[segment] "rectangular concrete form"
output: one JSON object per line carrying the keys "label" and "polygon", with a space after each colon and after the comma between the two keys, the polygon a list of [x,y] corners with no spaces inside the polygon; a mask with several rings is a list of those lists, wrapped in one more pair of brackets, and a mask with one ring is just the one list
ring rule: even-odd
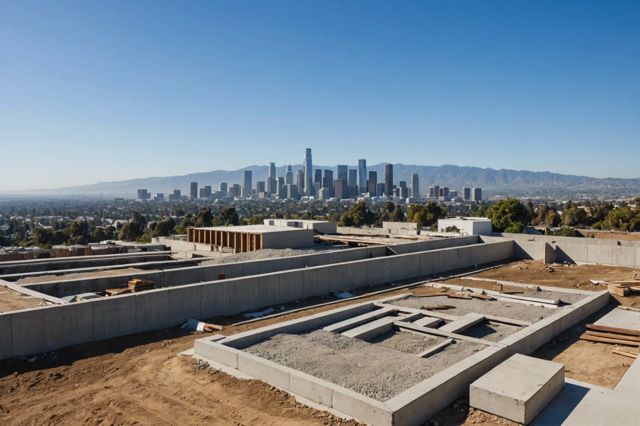
{"label": "rectangular concrete form", "polygon": [[564,384],[564,365],[553,362],[516,354],[505,361],[471,384],[469,394],[470,406],[522,424],[529,424],[560,391]]}

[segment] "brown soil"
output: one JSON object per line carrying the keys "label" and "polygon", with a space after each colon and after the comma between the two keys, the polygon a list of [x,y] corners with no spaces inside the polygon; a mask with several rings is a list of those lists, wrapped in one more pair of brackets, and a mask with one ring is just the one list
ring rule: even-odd
{"label": "brown soil", "polygon": [[[341,420],[323,412],[302,406],[287,394],[259,381],[238,379],[193,363],[190,357],[177,357],[177,353],[192,347],[193,340],[203,335],[188,335],[176,328],[71,347],[31,359],[16,359],[0,361],[0,424],[175,424],[248,424],[255,425],[342,424]],[[588,343],[576,340],[579,330],[570,330],[539,350],[535,355],[567,363],[567,376],[606,386],[615,385],[630,361],[612,353],[609,345]],[[553,272],[538,271],[544,266],[538,262],[517,262],[477,275],[498,279],[570,287],[573,283],[591,278],[604,279],[628,279],[629,270],[622,268],[582,266],[559,267]],[[239,316],[228,318],[215,318],[209,321],[225,325],[223,333],[227,335],[351,304],[403,293],[422,295],[437,293],[439,289],[421,286],[315,308],[237,326],[231,325],[246,318]],[[462,399],[437,415],[432,424],[476,424],[509,425],[513,424],[492,415],[469,409],[467,400]],[[287,305],[287,309],[330,301],[335,298],[316,298]],[[588,350],[590,355],[581,355]]]}
{"label": "brown soil", "polygon": [[6,287],[0,286],[0,313],[42,306],[46,306],[47,302],[42,299],[31,297],[15,291]]}
{"label": "brown soil", "polygon": [[583,230],[577,229],[576,231],[586,238],[606,239],[615,240],[636,241],[640,240],[640,232],[631,232],[611,231]]}

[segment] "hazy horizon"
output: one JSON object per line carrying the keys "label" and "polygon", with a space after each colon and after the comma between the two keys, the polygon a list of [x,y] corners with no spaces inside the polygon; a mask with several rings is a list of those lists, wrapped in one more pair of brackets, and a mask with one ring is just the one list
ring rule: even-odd
{"label": "hazy horizon", "polygon": [[102,2],[25,0],[0,2],[0,94],[0,147],[5,154],[0,173],[0,192],[51,189],[156,176],[176,176],[202,171],[239,169],[250,164],[299,164],[307,147],[312,147],[316,164],[354,164],[360,157],[370,163],[456,164],[483,168],[538,171],[593,177],[639,178],[637,161],[640,156],[640,25],[640,2],[539,2],[410,1],[401,3],[376,1],[314,2],[215,1],[182,3],[169,1]]}

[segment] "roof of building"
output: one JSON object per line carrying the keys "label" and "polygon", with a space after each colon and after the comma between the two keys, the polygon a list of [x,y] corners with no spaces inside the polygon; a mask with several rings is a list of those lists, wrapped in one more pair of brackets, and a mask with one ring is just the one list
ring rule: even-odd
{"label": "roof of building", "polygon": [[290,232],[307,232],[307,229],[283,226],[273,226],[258,224],[256,225],[230,226],[206,227],[195,227],[194,229],[214,230],[218,231],[237,232],[252,233],[263,234],[267,233]]}

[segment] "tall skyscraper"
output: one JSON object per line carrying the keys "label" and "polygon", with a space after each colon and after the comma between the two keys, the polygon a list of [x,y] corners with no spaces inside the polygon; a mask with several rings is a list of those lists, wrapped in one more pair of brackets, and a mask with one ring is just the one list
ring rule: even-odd
{"label": "tall skyscraper", "polygon": [[416,173],[415,172],[412,176],[412,197],[415,198],[420,198],[419,177],[420,176]]}
{"label": "tall skyscraper", "polygon": [[228,189],[228,185],[227,182],[220,182],[219,186],[219,190],[222,195],[223,196],[227,196]]}
{"label": "tall skyscraper", "polygon": [[379,195],[377,192],[377,172],[375,171],[369,171],[368,175],[367,188],[367,192],[368,192],[370,196],[375,196]]}
{"label": "tall skyscraper", "polygon": [[346,165],[338,165],[337,168],[337,179],[344,179],[345,181],[348,180],[348,166]]}
{"label": "tall skyscraper", "polygon": [[367,172],[366,159],[359,159],[358,162],[358,182],[357,180],[358,192],[361,193],[368,192],[367,179]]}
{"label": "tall skyscraper", "polygon": [[322,169],[316,169],[314,173],[314,176],[313,183],[321,184],[319,185],[322,186]]}
{"label": "tall skyscraper", "polygon": [[463,190],[463,200],[466,201],[471,201],[471,188],[467,187],[464,187]]}
{"label": "tall skyscraper", "polygon": [[311,148],[306,148],[305,151],[304,167],[305,179],[305,184],[304,191],[305,195],[309,196],[313,195],[312,192],[313,185],[312,178],[313,169],[312,162],[312,157]]}
{"label": "tall skyscraper", "polygon": [[288,185],[292,185],[293,183],[293,175],[292,166],[290,165],[288,165],[286,170],[285,179],[285,184]]}
{"label": "tall skyscraper", "polygon": [[324,175],[322,187],[326,189],[325,194],[328,198],[334,196],[334,186],[333,171],[329,169],[325,169],[327,170],[324,170]]}
{"label": "tall skyscraper", "polygon": [[338,199],[343,199],[347,198],[347,181],[344,179],[336,179],[334,182],[335,192],[334,196]]}
{"label": "tall skyscraper", "polygon": [[393,194],[393,165],[389,163],[385,164],[385,178],[384,182],[385,186],[385,195],[390,196],[394,195]]}
{"label": "tall skyscraper", "polygon": [[347,181],[348,186],[352,187],[356,187],[357,185],[357,169],[349,169],[348,172],[348,183]]}
{"label": "tall skyscraper", "polygon": [[244,178],[243,182],[242,195],[245,196],[249,196],[251,195],[252,187],[252,171],[250,170],[245,170],[244,173]]}
{"label": "tall skyscraper", "polygon": [[274,194],[277,192],[276,189],[276,167],[275,162],[270,162],[269,165],[269,175],[267,179],[267,190],[270,194]]}
{"label": "tall skyscraper", "polygon": [[298,195],[301,195],[301,191],[304,187],[304,170],[302,169],[298,169],[297,171],[297,175],[296,184]]}
{"label": "tall skyscraper", "polygon": [[198,198],[198,183],[196,182],[191,182],[190,185],[190,198],[193,200]]}
{"label": "tall skyscraper", "polygon": [[472,201],[476,201],[477,202],[482,201],[482,188],[478,188],[474,187],[473,189],[472,187]]}

